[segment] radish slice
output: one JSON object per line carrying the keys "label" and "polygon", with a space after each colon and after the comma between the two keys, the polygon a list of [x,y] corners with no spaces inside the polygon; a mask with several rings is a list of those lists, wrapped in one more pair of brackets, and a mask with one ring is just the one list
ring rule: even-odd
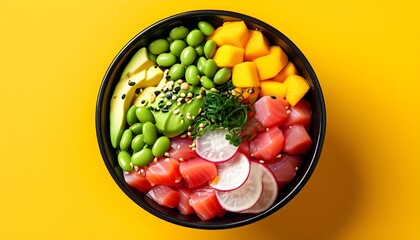
{"label": "radish slice", "polygon": [[230,191],[216,191],[216,195],[218,200],[220,204],[225,210],[233,212],[240,212],[248,209],[252,207],[259,199],[262,193],[263,189],[261,177],[262,177],[262,172],[258,165],[251,163],[251,167],[250,172],[248,178],[242,186],[234,190]]}
{"label": "radish slice", "polygon": [[235,145],[230,144],[228,140],[226,140],[226,135],[230,133],[226,130],[221,129],[217,129],[213,131],[208,131],[201,136],[196,138],[196,151],[199,156],[209,161],[214,162],[222,162],[227,160],[231,158],[237,151],[238,147],[234,146]]}
{"label": "radish slice", "polygon": [[227,191],[236,189],[243,185],[247,179],[249,175],[250,171],[250,162],[248,158],[244,154],[237,152],[232,158],[224,162],[216,164],[218,170],[218,176],[212,181],[208,184],[215,189],[221,191]]}
{"label": "radish slice", "polygon": [[243,213],[249,213],[256,214],[264,211],[268,209],[276,200],[278,193],[278,185],[275,177],[271,170],[269,170],[265,165],[258,163],[254,162],[251,164],[255,165],[254,164],[258,165],[258,166],[262,172],[262,180],[263,190],[261,195],[258,201],[251,208],[244,211],[241,212]]}

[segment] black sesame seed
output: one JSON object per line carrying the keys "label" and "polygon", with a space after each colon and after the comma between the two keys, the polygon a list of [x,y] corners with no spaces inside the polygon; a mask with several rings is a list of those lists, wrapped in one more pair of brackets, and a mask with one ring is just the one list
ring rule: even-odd
{"label": "black sesame seed", "polygon": [[166,96],[167,99],[172,99],[172,96],[174,96],[170,93],[169,92]]}
{"label": "black sesame seed", "polygon": [[135,91],[136,94],[139,94],[140,92],[140,88],[137,88]]}
{"label": "black sesame seed", "polygon": [[147,101],[143,99],[141,102],[141,104],[143,104]]}
{"label": "black sesame seed", "polygon": [[276,96],[271,96],[272,99],[276,99]]}
{"label": "black sesame seed", "polygon": [[154,68],[158,68],[158,65],[154,65]]}
{"label": "black sesame seed", "polygon": [[133,86],[137,83],[129,81],[128,84],[129,86]]}
{"label": "black sesame seed", "polygon": [[126,95],[127,94],[123,94],[122,97],[122,99],[125,99]]}
{"label": "black sesame seed", "polygon": [[170,80],[171,77],[168,75],[164,78],[166,78],[166,80]]}
{"label": "black sesame seed", "polygon": [[160,93],[160,91],[154,91],[154,93],[157,97]]}
{"label": "black sesame seed", "polygon": [[169,112],[169,109],[165,108],[162,108],[162,112],[167,113],[165,112]]}
{"label": "black sesame seed", "polygon": [[180,86],[178,86],[174,88],[174,91],[177,93],[181,90]]}

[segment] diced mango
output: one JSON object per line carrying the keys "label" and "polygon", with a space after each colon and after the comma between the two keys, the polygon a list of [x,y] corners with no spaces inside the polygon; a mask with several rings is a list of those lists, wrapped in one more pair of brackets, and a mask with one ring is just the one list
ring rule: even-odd
{"label": "diced mango", "polygon": [[244,21],[229,21],[231,22],[226,22],[223,24],[223,28],[220,32],[221,36],[222,39],[224,44],[232,45],[237,47],[244,48],[249,38],[249,34],[248,29]]}
{"label": "diced mango", "polygon": [[257,68],[254,62],[246,61],[248,62],[244,62],[234,65],[232,71],[232,82],[235,87],[247,88],[248,87],[259,87],[259,83],[260,83],[258,76]]}
{"label": "diced mango", "polygon": [[243,62],[244,50],[243,48],[235,47],[237,46],[227,45],[223,45],[217,49],[213,57],[213,59],[216,63],[219,68],[228,67],[232,67],[236,64]]}
{"label": "diced mango", "polygon": [[276,80],[274,81],[284,82],[284,81],[288,76],[293,75],[297,75],[298,73],[298,72],[294,64],[290,61],[289,61],[287,65],[274,77],[271,79],[269,80]]}
{"label": "diced mango", "polygon": [[306,79],[298,75],[290,75],[285,79],[284,84],[286,86],[287,92],[286,97],[286,101],[288,101],[291,106],[293,106],[299,102],[304,96],[308,91],[310,88],[309,84],[307,83]]}
{"label": "diced mango", "polygon": [[260,93],[260,89],[259,87],[241,88],[238,87],[234,89],[232,93],[237,96],[246,103],[249,104],[251,104],[255,103]]}
{"label": "diced mango", "polygon": [[270,47],[269,52],[267,55],[259,57],[253,60],[255,63],[257,67],[260,80],[264,80],[272,78],[278,74],[286,65],[288,62],[288,58],[286,54],[284,52],[279,46],[274,45]]}
{"label": "diced mango", "polygon": [[221,27],[216,28],[212,35],[208,37],[209,41],[210,39],[214,40],[217,46],[218,47],[222,46],[224,44],[221,33],[223,29],[223,26],[219,26]]}
{"label": "diced mango", "polygon": [[280,82],[271,80],[267,80],[265,81],[261,81],[260,84],[261,91],[260,94],[261,98],[263,96],[274,96],[278,98],[285,98],[287,93],[286,85]]}
{"label": "diced mango", "polygon": [[245,54],[244,59],[247,61],[251,61],[258,57],[266,55],[269,53],[269,43],[268,41],[262,33],[261,31],[255,30],[249,30],[249,38],[247,43],[245,47]]}

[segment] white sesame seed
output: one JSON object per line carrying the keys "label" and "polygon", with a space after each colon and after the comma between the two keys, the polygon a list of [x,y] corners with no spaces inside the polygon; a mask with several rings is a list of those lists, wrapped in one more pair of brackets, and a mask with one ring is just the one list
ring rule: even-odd
{"label": "white sesame seed", "polygon": [[298,171],[298,167],[295,167],[295,171]]}
{"label": "white sesame seed", "polygon": [[185,98],[186,96],[186,95],[183,91],[181,94],[180,92],[180,97]]}
{"label": "white sesame seed", "polygon": [[175,109],[173,112],[174,115],[177,115],[180,111],[180,109]]}
{"label": "white sesame seed", "polygon": [[202,99],[202,95],[199,95],[195,98],[198,99]]}
{"label": "white sesame seed", "polygon": [[189,87],[188,83],[184,82],[181,84],[181,89],[184,90],[188,90],[189,88]]}
{"label": "white sesame seed", "polygon": [[176,149],[179,150],[181,146],[179,145],[177,145]]}
{"label": "white sesame seed", "polygon": [[182,84],[184,82],[182,81],[184,80],[180,79],[176,81],[178,82],[176,83]]}
{"label": "white sesame seed", "polygon": [[286,113],[286,114],[290,114],[291,112],[291,110],[287,110]]}
{"label": "white sesame seed", "polygon": [[171,106],[172,104],[172,102],[171,101],[167,101],[166,104],[167,106]]}
{"label": "white sesame seed", "polygon": [[167,152],[165,152],[164,155],[166,157],[170,157],[170,154]]}
{"label": "white sesame seed", "polygon": [[187,98],[188,96],[189,98],[193,97],[193,94],[190,92],[188,92],[187,94]]}
{"label": "white sesame seed", "polygon": [[264,160],[259,160],[260,163],[264,163]]}
{"label": "white sesame seed", "polygon": [[188,135],[184,134],[183,134],[179,137],[184,138]]}
{"label": "white sesame seed", "polygon": [[179,161],[183,161],[185,160],[181,157],[180,159],[179,157]]}
{"label": "white sesame seed", "polygon": [[215,88],[211,88],[210,91],[214,92],[218,92],[219,91]]}
{"label": "white sesame seed", "polygon": [[176,94],[175,96],[174,94],[171,99],[174,100],[178,99],[177,98]]}

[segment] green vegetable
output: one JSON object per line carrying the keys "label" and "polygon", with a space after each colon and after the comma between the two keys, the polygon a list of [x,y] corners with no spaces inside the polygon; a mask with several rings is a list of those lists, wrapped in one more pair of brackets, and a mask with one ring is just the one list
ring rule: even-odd
{"label": "green vegetable", "polygon": [[152,152],[155,157],[159,157],[164,155],[169,149],[171,145],[171,142],[169,138],[165,136],[160,136],[155,142],[152,148]]}
{"label": "green vegetable", "polygon": [[187,47],[187,43],[186,43],[182,40],[181,40],[177,39],[179,40],[174,40],[170,45],[170,52],[177,57],[180,57],[182,50]]}
{"label": "green vegetable", "polygon": [[140,135],[135,136],[132,141],[131,143],[131,147],[134,153],[139,151],[147,144],[144,141],[143,135],[142,134],[138,134]]}
{"label": "green vegetable", "polygon": [[149,52],[155,55],[159,55],[160,54],[168,51],[169,49],[169,42],[165,39],[157,39],[155,40],[149,44],[148,48]]}
{"label": "green vegetable", "polygon": [[138,119],[141,123],[152,122],[150,123],[155,123],[155,119],[153,114],[148,108],[144,107],[138,107],[136,110],[136,115]]}
{"label": "green vegetable", "polygon": [[131,125],[129,129],[133,132],[134,135],[138,135],[142,133],[142,131],[143,123],[136,123],[132,125],[132,127]]}
{"label": "green vegetable", "polygon": [[188,44],[189,45],[194,47],[200,44],[204,39],[204,35],[200,30],[196,29],[188,33],[187,38],[186,36],[186,41]]}
{"label": "green vegetable", "polygon": [[172,39],[177,40],[186,38],[189,32],[188,28],[187,28],[183,26],[179,26],[174,28],[170,31],[169,36]]}
{"label": "green vegetable", "polygon": [[147,148],[144,148],[138,152],[134,153],[131,159],[132,164],[136,166],[144,166],[150,163],[154,158],[154,156],[151,149]]}
{"label": "green vegetable", "polygon": [[118,155],[118,162],[121,168],[125,171],[131,171],[133,168],[131,161],[131,156],[128,152],[124,151],[120,151]]}
{"label": "green vegetable", "polygon": [[169,75],[171,80],[175,80],[174,81],[179,79],[184,78],[185,71],[185,67],[181,64],[177,63],[173,65],[172,66],[169,71]]}
{"label": "green vegetable", "polygon": [[204,105],[202,112],[193,122],[193,127],[191,136],[195,138],[195,137],[203,135],[208,130],[214,130],[220,128],[228,129],[229,133],[226,138],[232,145],[238,146],[243,142],[253,137],[247,133],[244,134],[245,126],[248,121],[248,112],[253,110],[251,106],[240,101],[238,97],[227,92],[227,89],[231,88],[227,85],[232,82],[230,81],[220,87],[223,91],[215,92],[207,91],[206,95],[203,97]]}
{"label": "green vegetable", "polygon": [[214,28],[212,24],[208,22],[204,21],[200,21],[198,24],[198,27],[204,35],[208,36],[212,35],[215,29]]}
{"label": "green vegetable", "polygon": [[154,144],[157,138],[157,130],[156,126],[153,123],[149,122],[145,122],[143,126],[142,132],[144,140],[145,143],[151,146]]}
{"label": "green vegetable", "polygon": [[181,63],[185,66],[188,66],[192,64],[195,60],[197,54],[195,49],[191,46],[187,46],[189,47],[184,48],[182,52],[181,51],[180,59]]}
{"label": "green vegetable", "polygon": [[139,122],[139,121],[136,115],[136,111],[137,107],[134,105],[132,106],[131,106],[127,112],[127,117],[126,115],[127,122],[129,125],[133,125],[135,123]]}
{"label": "green vegetable", "polygon": [[157,56],[156,61],[157,64],[162,67],[169,67],[176,63],[176,59],[177,60],[175,55],[171,53],[162,53]]}
{"label": "green vegetable", "polygon": [[127,150],[129,147],[133,138],[133,135],[131,130],[130,129],[126,129],[123,133],[121,138],[120,143],[119,145],[121,150]]}

